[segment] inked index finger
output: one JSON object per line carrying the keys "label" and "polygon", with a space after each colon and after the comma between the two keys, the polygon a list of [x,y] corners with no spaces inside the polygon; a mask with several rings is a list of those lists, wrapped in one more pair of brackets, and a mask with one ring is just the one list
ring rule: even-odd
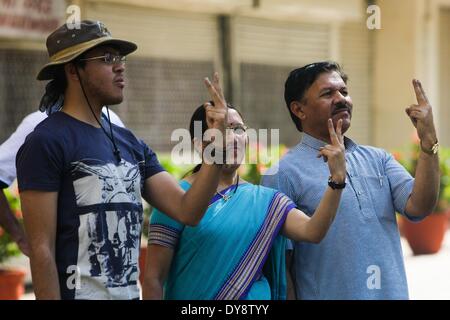
{"label": "inked index finger", "polygon": [[428,104],[428,100],[421,84],[419,80],[415,79],[413,81],[413,85],[417,100],[419,105],[426,104]]}
{"label": "inked index finger", "polygon": [[343,121],[342,119],[339,119],[337,124],[336,133],[338,139],[341,144],[345,143],[344,142],[342,131]]}

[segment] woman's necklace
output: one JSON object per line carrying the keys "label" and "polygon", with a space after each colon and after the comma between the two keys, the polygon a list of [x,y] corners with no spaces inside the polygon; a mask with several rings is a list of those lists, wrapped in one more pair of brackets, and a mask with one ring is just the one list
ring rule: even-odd
{"label": "woman's necklace", "polygon": [[234,187],[234,190],[232,194],[229,194],[232,192],[226,193],[228,194],[223,194],[218,191],[216,193],[221,196],[224,201],[228,201],[236,192],[239,184],[239,175],[237,175],[237,181]]}

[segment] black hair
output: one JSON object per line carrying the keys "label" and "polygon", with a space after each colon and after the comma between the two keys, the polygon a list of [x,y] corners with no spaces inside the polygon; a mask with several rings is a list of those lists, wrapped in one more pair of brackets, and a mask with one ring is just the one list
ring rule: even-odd
{"label": "black hair", "polygon": [[86,53],[83,53],[82,55],[78,57],[74,60],[72,62],[75,66],[79,68],[84,69],[86,65],[86,61],[82,60],[83,59],[84,59]]}
{"label": "black hair", "polygon": [[49,82],[47,84],[45,88],[45,92],[41,99],[39,106],[39,110],[42,112],[45,112],[49,115],[54,112],[60,110],[64,102],[64,97],[65,91],[67,87],[67,79],[65,74],[64,65],[60,65],[53,67],[53,79]]}
{"label": "black hair", "polygon": [[301,132],[303,131],[301,121],[290,109],[290,104],[294,101],[302,101],[305,93],[322,73],[327,73],[335,71],[339,74],[345,83],[347,83],[348,77],[342,70],[338,63],[330,61],[326,61],[322,62],[312,63],[291,71],[285,83],[284,98],[291,117],[297,129]]}
{"label": "black hair", "polygon": [[[52,71],[53,75],[53,79],[47,83],[43,97],[42,97],[39,105],[39,109],[41,112],[45,112],[49,115],[54,112],[59,111],[64,103],[64,95],[67,88],[68,83],[67,78],[65,71],[65,64],[54,66]],[[86,64],[86,61],[82,61],[82,55],[71,61],[67,63],[73,63],[77,67],[84,68]]]}
{"label": "black hair", "polygon": [[[202,139],[208,127],[206,120],[206,112],[205,108],[202,104],[201,106],[197,107],[192,116],[190,120],[189,129],[191,140],[195,137],[194,134],[195,122],[199,122],[201,123],[201,127]],[[193,168],[193,169],[186,173],[183,177],[186,177],[187,175],[195,173],[199,171],[201,167],[201,163],[197,165]],[[236,110],[243,120],[242,114],[232,105],[228,103],[227,102],[227,107],[231,109]],[[209,101],[210,104],[214,106],[214,102],[213,101]]]}

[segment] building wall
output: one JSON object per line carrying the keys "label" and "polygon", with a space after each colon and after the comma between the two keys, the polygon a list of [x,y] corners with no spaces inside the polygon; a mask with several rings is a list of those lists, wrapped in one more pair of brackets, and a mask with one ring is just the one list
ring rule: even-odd
{"label": "building wall", "polygon": [[389,148],[403,146],[414,132],[411,123],[404,110],[408,106],[415,102],[411,82],[414,77],[420,77],[417,73],[416,58],[417,33],[415,16],[418,4],[418,0],[402,0],[390,1],[382,0],[377,2],[381,9],[381,15],[382,29],[374,31],[376,35],[374,85],[374,141],[375,145]]}
{"label": "building wall", "polygon": [[439,81],[440,99],[439,97],[440,110],[438,118],[440,123],[440,136],[441,144],[450,148],[450,6],[440,8],[439,13],[439,61],[440,65],[439,72]]}
{"label": "building wall", "polygon": [[373,58],[372,54],[373,48],[373,38],[364,21],[359,22],[350,22],[342,24],[339,29],[339,34],[340,60],[345,72],[349,75],[348,88],[354,105],[351,126],[348,135],[360,144],[373,144],[373,93],[372,89],[373,79]]}
{"label": "building wall", "polygon": [[416,130],[412,125],[404,110],[407,106],[417,103],[411,81],[414,77],[421,80],[433,109],[435,123],[438,130],[438,137],[444,145],[450,146],[449,131],[450,119],[449,108],[448,83],[450,71],[448,42],[450,33],[448,13],[450,6],[450,0],[378,0],[377,4],[381,7],[382,17],[382,29],[375,31],[374,68],[374,90],[374,144],[386,148],[397,148],[409,143]]}
{"label": "building wall", "polygon": [[44,51],[36,50],[29,50],[6,48],[0,48],[0,129],[0,142],[4,141],[15,129],[24,117],[31,112],[37,110],[42,95],[44,91],[45,83],[36,81],[36,76],[41,66],[47,62],[47,57]]}
{"label": "building wall", "polygon": [[284,100],[284,83],[290,71],[296,68],[311,62],[330,59],[330,28],[328,24],[322,23],[297,23],[277,21],[270,21],[258,18],[236,17],[233,21],[233,37],[235,45],[233,51],[235,69],[239,74],[235,77],[236,99],[243,112],[249,126],[258,129],[280,129],[280,142],[292,146],[299,142],[300,136],[291,119]]}
{"label": "building wall", "polygon": [[[291,0],[280,2],[301,9],[295,19],[290,15],[279,11],[269,16],[267,7],[275,4],[269,2],[259,11],[230,2],[228,10],[223,3],[208,7],[205,2],[203,9],[194,6],[196,12],[174,10],[157,2],[153,2],[154,6],[145,7],[138,1],[132,6],[119,4],[114,1],[85,1],[85,12],[87,17],[103,20],[115,36],[127,38],[138,43],[140,48],[130,59],[128,71],[129,85],[126,102],[117,109],[127,125],[157,150],[169,150],[171,146],[169,139],[171,131],[180,127],[186,128],[193,108],[208,98],[200,80],[218,69],[225,78],[232,78],[232,91],[226,93],[232,103],[242,110],[248,124],[254,128],[280,128],[280,141],[290,147],[301,139],[289,116],[283,97],[284,82],[290,70],[313,61],[342,58],[343,66],[350,74],[351,81],[349,85],[355,101],[355,124],[349,133],[360,143],[370,143],[372,135],[369,116],[371,105],[370,85],[371,79],[369,36],[366,28],[363,1],[351,11],[343,3],[354,5],[355,1],[343,1],[340,6],[331,5],[324,12],[335,12],[339,20],[313,19],[303,12],[312,12],[320,6],[325,7],[326,0],[319,4],[308,1],[296,6]],[[220,32],[218,14],[225,15],[229,20],[230,43],[225,48]],[[222,50],[230,50],[231,63],[228,69],[223,69]],[[187,72],[188,77],[176,77],[178,68]],[[141,77],[147,79],[147,91],[142,88]],[[178,89],[180,94],[178,100],[172,91]],[[188,98],[183,97],[187,87],[189,91]],[[316,10],[317,18],[321,14]],[[166,92],[161,88],[169,88]]]}
{"label": "building wall", "polygon": [[[48,7],[43,8],[50,10],[44,14],[38,6],[29,7],[31,2],[17,1],[3,2],[0,9],[3,20],[1,25],[0,42],[0,142],[4,141],[15,129],[25,115],[37,109],[45,84],[35,80],[39,68],[48,61],[45,49],[45,42],[46,32],[59,22],[64,16],[64,10],[66,6],[66,0],[54,0],[47,3]],[[31,22],[40,27],[32,29],[26,29]],[[18,28],[23,28],[21,33]],[[38,20],[42,24],[36,24]],[[22,21],[22,25],[17,23]],[[11,27],[16,24],[16,28]]]}
{"label": "building wall", "polygon": [[[113,0],[79,0],[71,2],[81,5],[83,18],[103,20],[114,36],[138,42],[139,50],[129,57],[127,64],[128,85],[125,94],[127,99],[120,105],[113,108],[130,128],[156,150],[167,151],[171,148],[170,133],[177,128],[186,128],[194,108],[209,98],[201,80],[218,69],[225,79],[231,79],[232,86],[226,94],[237,107],[242,110],[249,125],[255,128],[280,128],[281,142],[291,146],[298,142],[300,135],[296,130],[289,116],[283,97],[284,82],[290,70],[314,61],[332,59],[339,61],[350,77],[349,88],[355,104],[354,119],[349,135],[360,143],[371,144],[373,137],[371,35],[365,26],[366,12],[366,1],[361,0],[331,1],[263,1],[260,8],[252,8],[252,1],[147,1],[135,0],[125,3]],[[6,116],[2,117],[5,130],[0,133],[0,142],[7,137],[25,114],[37,108],[45,83],[34,81],[37,71],[47,60],[44,43],[30,42],[23,44],[0,39],[0,69],[11,74],[8,79],[0,84],[0,108]],[[228,44],[223,43],[219,17],[225,17],[230,23]],[[227,67],[224,63],[223,52],[229,50],[231,62]],[[11,105],[15,105],[14,115],[10,115]]]}

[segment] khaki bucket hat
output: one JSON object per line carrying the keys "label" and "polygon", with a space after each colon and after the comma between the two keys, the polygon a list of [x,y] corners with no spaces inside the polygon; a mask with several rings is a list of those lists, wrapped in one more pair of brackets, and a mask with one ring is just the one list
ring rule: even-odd
{"label": "khaki bucket hat", "polygon": [[48,36],[46,44],[50,61],[40,70],[37,76],[37,80],[50,80],[54,78],[55,70],[60,66],[73,60],[85,52],[99,45],[112,45],[119,50],[121,55],[127,55],[133,52],[137,49],[137,45],[131,42],[113,38],[103,23],[99,21],[84,20],[80,22],[80,28],[69,29],[67,23],[61,26]]}

